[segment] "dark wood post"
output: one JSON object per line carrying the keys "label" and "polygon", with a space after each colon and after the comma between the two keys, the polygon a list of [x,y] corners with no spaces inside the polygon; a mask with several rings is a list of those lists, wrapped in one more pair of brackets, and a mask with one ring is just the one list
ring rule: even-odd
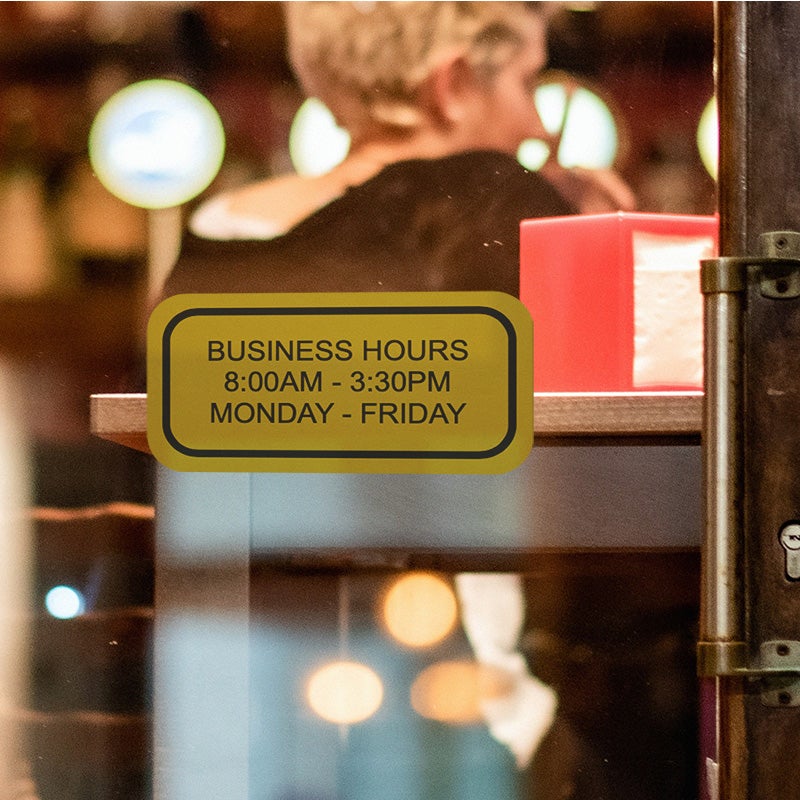
{"label": "dark wood post", "polygon": [[[793,555],[795,543],[800,547],[800,505],[800,2],[720,2],[716,4],[717,92],[720,115],[720,166],[719,195],[721,256],[730,258],[709,282],[728,305],[722,327],[706,339],[717,352],[710,356],[712,371],[706,414],[706,540],[704,550],[704,606],[701,639],[711,640],[705,655],[701,644],[701,672],[717,682],[719,797],[725,800],[766,800],[800,797],[796,766],[800,761],[800,555]],[[714,325],[719,299],[707,300],[707,325]],[[726,544],[715,537],[714,527],[732,537]],[[721,591],[708,591],[714,572]],[[729,364],[717,363],[722,352]]]}

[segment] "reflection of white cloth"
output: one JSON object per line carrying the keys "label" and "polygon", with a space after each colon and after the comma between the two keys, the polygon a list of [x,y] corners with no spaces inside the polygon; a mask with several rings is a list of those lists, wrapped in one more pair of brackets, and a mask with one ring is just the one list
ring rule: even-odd
{"label": "reflection of white cloth", "polygon": [[482,713],[492,736],[510,749],[520,770],[528,764],[554,721],[557,704],[556,692],[529,673],[524,657],[517,650],[524,620],[524,598],[520,576],[506,573],[464,573],[456,576],[455,585],[461,608],[462,624],[477,660],[481,664],[502,670],[512,679],[512,689],[503,696],[483,700],[481,704]]}
{"label": "reflection of white cloth", "polygon": [[710,800],[719,800],[719,764],[711,759],[707,757],[705,763],[707,784]]}

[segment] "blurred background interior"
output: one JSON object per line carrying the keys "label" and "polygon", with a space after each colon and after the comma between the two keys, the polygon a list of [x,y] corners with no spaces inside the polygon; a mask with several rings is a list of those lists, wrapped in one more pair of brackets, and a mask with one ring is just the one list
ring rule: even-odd
{"label": "blurred background interior", "polygon": [[[37,755],[8,779],[19,797],[96,798],[149,796],[150,651],[153,597],[152,464],[148,457],[89,436],[89,394],[123,391],[141,359],[150,216],[112,196],[94,177],[86,152],[90,125],[103,103],[125,85],[149,78],[172,78],[195,86],[211,100],[222,118],[228,142],[224,165],[207,193],[290,170],[289,131],[303,98],[287,64],[280,3],[265,2],[1,2],[0,7],[0,372],[2,472],[19,476],[13,490],[31,527],[34,562],[29,595],[38,598],[58,583],[89,587],[82,598],[94,615],[61,624],[44,614],[25,635],[37,639],[25,711],[16,713]],[[715,212],[715,187],[696,144],[700,118],[713,93],[713,10],[711,2],[566,2],[552,23],[549,67],[578,81],[603,99],[615,118],[619,139],[613,165],[635,191],[640,211],[707,214]],[[690,651],[696,560],[669,562],[651,565],[644,558],[617,582],[621,598],[639,597],[642,588],[675,582],[674,597],[683,614],[678,631],[632,632],[625,622],[624,602],[611,611],[620,649],[592,662],[585,648],[573,654],[575,675],[602,669],[608,692],[647,690],[631,683],[641,664],[611,658],[640,636],[638,648],[658,649],[671,666],[666,675],[681,686],[662,686],[653,711],[667,729],[663,741],[691,733],[696,708],[684,696],[693,679],[684,656]],[[679,741],[654,769],[624,777],[625,797],[688,797],[695,780],[694,766],[669,771],[669,764],[692,756]],[[627,739],[614,741],[614,757],[635,741],[642,748],[661,746],[641,737],[653,727],[644,721]],[[618,722],[609,713],[590,721],[595,735]],[[372,576],[364,579],[360,603],[381,593]],[[272,595],[256,599],[265,614],[282,615]],[[0,519],[0,536],[11,548],[18,529]],[[549,639],[541,646],[552,655],[561,646]],[[589,568],[597,581],[604,570],[595,563]],[[0,570],[9,597],[13,581]],[[534,570],[528,581],[547,581]],[[332,577],[324,590],[336,594]],[[551,673],[554,684],[567,679]]]}
{"label": "blurred background interior", "polygon": [[[150,500],[147,466],[88,436],[88,394],[121,390],[136,356],[141,322],[142,283],[148,245],[148,213],[117,200],[93,177],[86,153],[90,125],[103,103],[124,85],[147,78],[166,77],[190,83],[209,97],[222,118],[228,143],[224,166],[208,192],[290,170],[289,130],[303,99],[286,62],[280,4],[267,2],[5,2],[0,5],[0,352],[19,371],[22,420],[36,452],[32,501],[45,505],[79,505],[111,499]],[[706,214],[715,211],[715,185],[702,163],[696,142],[700,116],[713,94],[712,3],[566,3],[552,24],[549,67],[572,75],[603,98],[615,118],[620,138],[613,165],[634,189],[640,211]]]}

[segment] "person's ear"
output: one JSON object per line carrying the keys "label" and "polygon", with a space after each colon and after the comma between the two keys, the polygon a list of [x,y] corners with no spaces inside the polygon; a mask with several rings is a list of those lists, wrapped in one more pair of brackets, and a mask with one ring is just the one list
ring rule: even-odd
{"label": "person's ear", "polygon": [[440,61],[431,73],[427,82],[427,105],[436,118],[449,126],[456,125],[466,117],[472,107],[478,88],[478,79],[474,69],[469,63],[463,53],[453,53]]}

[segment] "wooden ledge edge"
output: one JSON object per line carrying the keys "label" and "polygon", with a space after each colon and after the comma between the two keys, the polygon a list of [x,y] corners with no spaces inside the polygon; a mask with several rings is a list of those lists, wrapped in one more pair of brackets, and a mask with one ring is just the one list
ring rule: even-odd
{"label": "wooden ledge edge", "polygon": [[[700,436],[702,424],[702,392],[652,392],[620,393],[543,393],[534,395],[534,437],[641,437]],[[95,394],[90,397],[91,431],[93,435],[145,452],[150,452],[147,440],[147,395],[143,393],[124,394]]]}

